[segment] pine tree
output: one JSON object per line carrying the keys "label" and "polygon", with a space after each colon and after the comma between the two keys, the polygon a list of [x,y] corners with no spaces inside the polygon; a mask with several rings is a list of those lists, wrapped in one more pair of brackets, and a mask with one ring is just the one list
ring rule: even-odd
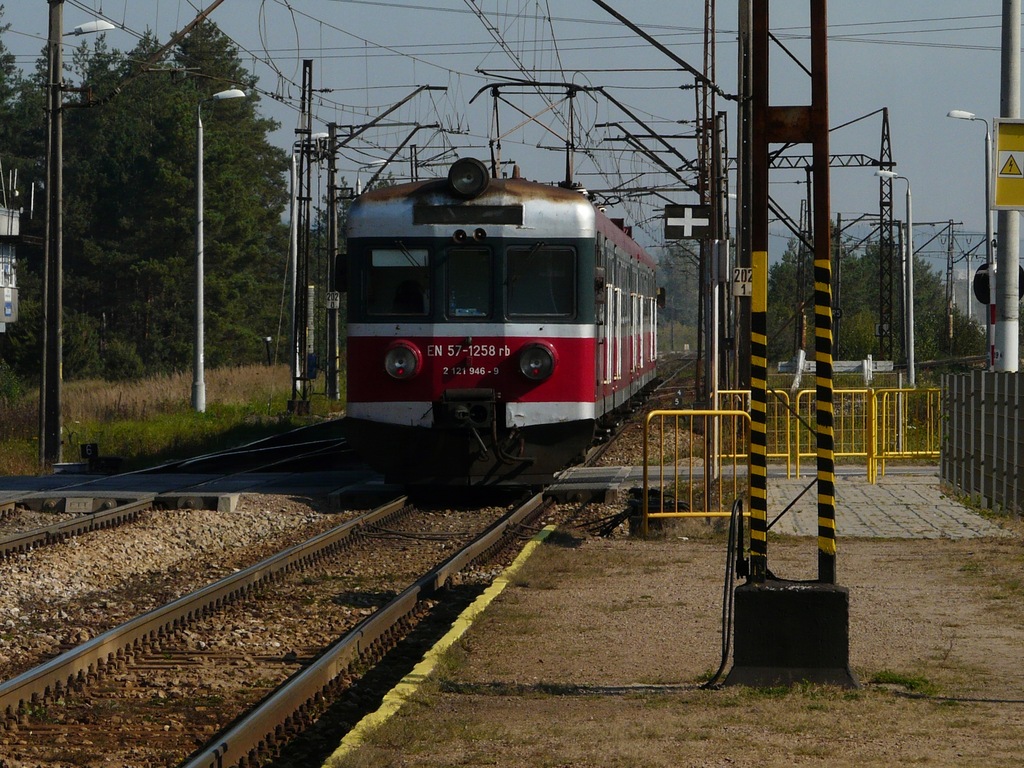
{"label": "pine tree", "polygon": [[[194,336],[196,133],[197,105],[213,93],[232,87],[251,88],[256,81],[239,62],[237,49],[211,22],[199,26],[171,52],[171,58],[140,72],[139,66],[160,47],[154,37],[145,37],[128,53],[109,49],[102,36],[73,51],[68,79],[78,83],[80,96],[66,98],[64,140],[64,216],[65,378],[100,375],[118,377],[189,368]],[[258,115],[258,97],[202,104],[205,130],[206,357],[210,367],[263,360],[263,338],[276,329],[287,251],[287,227],[280,221],[287,199],[285,154],[267,140],[276,123]],[[43,103],[23,87],[11,96],[14,112],[30,119],[11,123],[13,130],[45,137],[45,116],[41,110],[25,110]],[[19,368],[24,374],[36,356],[29,343],[18,346]],[[44,141],[24,143],[38,169],[44,165]],[[38,294],[22,299],[23,318],[30,321],[38,307]],[[0,48],[0,78],[9,79]],[[41,88],[41,64],[34,85]]]}

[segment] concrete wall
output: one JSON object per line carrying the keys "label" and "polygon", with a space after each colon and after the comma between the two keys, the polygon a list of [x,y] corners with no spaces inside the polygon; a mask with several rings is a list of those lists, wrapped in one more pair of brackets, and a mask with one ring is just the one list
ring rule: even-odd
{"label": "concrete wall", "polygon": [[943,377],[945,432],[941,450],[940,473],[943,480],[984,507],[1020,514],[1024,509],[1024,417],[1020,405],[1024,387],[1024,374],[979,372]]}

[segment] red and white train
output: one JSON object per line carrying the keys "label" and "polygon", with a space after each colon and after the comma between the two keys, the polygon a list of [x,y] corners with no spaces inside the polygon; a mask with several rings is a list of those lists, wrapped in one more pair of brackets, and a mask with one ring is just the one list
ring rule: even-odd
{"label": "red and white train", "polygon": [[610,421],[655,380],[658,296],[654,263],[619,224],[610,220],[579,191],[522,180],[492,178],[483,162],[465,157],[453,163],[447,177],[369,191],[353,201],[347,221],[348,301],[346,431],[359,455],[393,481],[414,485],[540,485],[586,452],[599,427]]}

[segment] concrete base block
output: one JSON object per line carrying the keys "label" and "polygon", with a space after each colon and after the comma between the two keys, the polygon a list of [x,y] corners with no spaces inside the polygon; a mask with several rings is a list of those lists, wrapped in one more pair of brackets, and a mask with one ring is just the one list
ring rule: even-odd
{"label": "concrete base block", "polygon": [[735,589],[734,618],[734,665],[724,684],[763,687],[808,682],[858,688],[859,684],[849,667],[849,590],[836,585],[813,583],[798,583],[770,580],[763,583],[747,583]]}
{"label": "concrete base block", "polygon": [[217,511],[224,513],[234,512],[237,507],[240,493],[224,493],[213,495],[195,495],[161,494],[157,496],[154,502],[154,506],[159,509],[189,509]]}
{"label": "concrete base block", "polygon": [[234,512],[237,507],[239,497],[238,493],[221,495],[217,499],[217,511],[224,513]]}

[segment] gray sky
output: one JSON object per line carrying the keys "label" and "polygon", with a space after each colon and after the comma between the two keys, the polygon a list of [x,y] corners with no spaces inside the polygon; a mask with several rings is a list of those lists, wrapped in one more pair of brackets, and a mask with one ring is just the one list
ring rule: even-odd
{"label": "gray sky", "polygon": [[[481,19],[467,0],[227,0],[211,16],[240,47],[244,64],[260,78],[261,112],[283,123],[274,138],[284,148],[294,141],[302,58],[314,59],[315,132],[330,122],[360,125],[421,85],[444,86],[447,92],[421,95],[391,116],[398,122],[442,125],[447,131],[420,130],[415,137],[420,159],[449,149],[486,158],[491,104],[486,94],[472,100],[478,90],[521,67],[543,79],[606,87],[611,95],[652,126],[666,133],[687,134],[695,113],[693,91],[679,89],[693,81],[666,57],[625,29],[590,0],[475,0]],[[912,182],[918,243],[931,236],[924,221],[962,221],[964,234],[983,232],[983,125],[945,118],[951,108],[965,109],[988,119],[998,114],[1001,3],[952,0],[835,0],[829,4],[831,124],[838,127],[888,106],[896,168]],[[625,150],[619,129],[598,127],[615,121],[641,131],[610,99],[578,95],[578,124],[591,156],[577,158],[578,179],[591,189],[671,184],[672,179]],[[106,33],[110,47],[131,50],[140,32],[151,28],[163,42],[212,0],[66,0],[65,30],[100,14],[127,29]],[[695,67],[701,67],[703,1],[609,0],[610,4]],[[555,150],[565,132],[561,117],[550,116],[544,129],[531,124],[502,138],[502,157],[519,162],[526,177],[555,181],[563,175],[564,156]],[[13,27],[3,38],[23,69],[31,70],[47,35],[46,0],[8,0],[3,19]],[[869,169],[836,169],[832,173],[832,210],[847,219],[878,210],[878,180]],[[344,153],[339,168],[350,183],[367,179],[410,128],[394,127],[368,137],[379,145]],[[807,0],[773,0],[771,29],[799,56],[807,57]],[[735,93],[735,3],[719,0],[717,81],[725,92]],[[882,119],[877,115],[833,132],[831,152],[879,155]],[[773,103],[808,103],[807,77],[781,54],[773,57]],[[645,197],[612,209],[612,214],[643,222],[639,237],[651,245],[660,237],[662,200]],[[804,173],[775,174],[772,193],[796,219]],[[501,131],[510,131],[524,118],[507,107],[500,114]],[[509,96],[529,114],[541,109],[539,96]],[[781,250],[789,236],[782,224],[772,223],[773,252]],[[718,108],[728,112],[732,152],[736,128],[729,102],[719,101]],[[692,140],[672,142],[690,159],[697,154]],[[903,218],[903,182],[897,182],[897,217]],[[669,192],[672,202],[695,202],[691,193]],[[394,173],[408,174],[408,153],[403,153]],[[85,40],[68,36],[69,46]]]}

